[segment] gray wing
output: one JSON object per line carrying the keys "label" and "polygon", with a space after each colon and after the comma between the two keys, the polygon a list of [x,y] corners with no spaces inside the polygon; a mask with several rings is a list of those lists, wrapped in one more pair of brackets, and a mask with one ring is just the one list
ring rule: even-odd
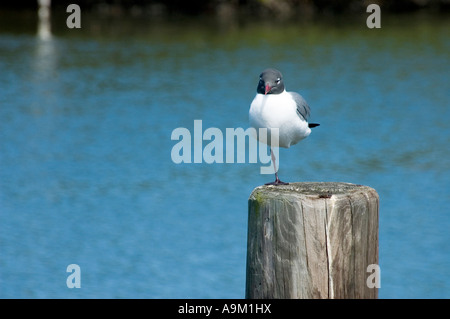
{"label": "gray wing", "polygon": [[299,94],[295,92],[287,92],[292,96],[296,103],[297,107],[297,114],[306,121],[309,118],[310,114],[310,108],[309,106],[303,97]]}

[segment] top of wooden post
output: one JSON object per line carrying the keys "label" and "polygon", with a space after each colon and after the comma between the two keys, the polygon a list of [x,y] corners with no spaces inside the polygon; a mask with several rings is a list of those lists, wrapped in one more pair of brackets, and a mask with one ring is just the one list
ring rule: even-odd
{"label": "top of wooden post", "polygon": [[286,185],[280,185],[276,186],[272,185],[264,185],[256,187],[253,191],[250,197],[255,197],[256,193],[262,192],[273,195],[273,196],[291,193],[295,193],[304,195],[315,196],[319,198],[330,198],[333,196],[344,196],[355,193],[375,191],[374,189],[367,186],[341,182],[297,182]]}

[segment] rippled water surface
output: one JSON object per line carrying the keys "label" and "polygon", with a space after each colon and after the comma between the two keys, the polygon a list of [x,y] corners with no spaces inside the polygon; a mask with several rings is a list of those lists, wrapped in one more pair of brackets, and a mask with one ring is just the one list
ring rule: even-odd
{"label": "rippled water surface", "polygon": [[[37,38],[34,26],[1,25],[0,38],[0,298],[244,298],[247,230],[247,200],[253,188],[273,179],[271,175],[259,175],[260,164],[175,164],[171,158],[172,147],[171,132],[183,126],[193,132],[194,120],[201,119],[203,128],[248,128],[248,110],[255,93],[259,72],[270,65],[283,71],[287,89],[300,92],[311,105],[313,122],[321,123],[306,140],[289,149],[280,151],[280,176],[287,181],[339,181],[369,185],[380,194],[380,251],[381,281],[380,298],[450,298],[449,194],[450,190],[449,60],[450,54],[449,19],[417,17],[383,20],[382,29],[368,30],[363,20],[350,23],[272,24],[251,23],[231,25],[183,22],[174,25],[117,20],[93,22],[86,18],[81,30],[55,29],[52,39]],[[66,266],[77,263],[81,268],[82,289],[68,289]]]}

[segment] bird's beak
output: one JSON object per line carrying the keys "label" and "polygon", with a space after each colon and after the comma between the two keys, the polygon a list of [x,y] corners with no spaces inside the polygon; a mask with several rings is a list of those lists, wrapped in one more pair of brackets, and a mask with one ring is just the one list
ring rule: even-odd
{"label": "bird's beak", "polygon": [[272,88],[268,83],[266,83],[265,88],[265,94],[266,96],[268,92],[269,93]]}

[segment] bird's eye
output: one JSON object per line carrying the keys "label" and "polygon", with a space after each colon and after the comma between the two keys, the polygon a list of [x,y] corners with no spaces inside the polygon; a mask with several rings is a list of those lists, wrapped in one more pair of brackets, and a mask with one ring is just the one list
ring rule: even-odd
{"label": "bird's eye", "polygon": [[278,78],[277,77],[276,84],[279,84],[281,80],[282,79]]}

